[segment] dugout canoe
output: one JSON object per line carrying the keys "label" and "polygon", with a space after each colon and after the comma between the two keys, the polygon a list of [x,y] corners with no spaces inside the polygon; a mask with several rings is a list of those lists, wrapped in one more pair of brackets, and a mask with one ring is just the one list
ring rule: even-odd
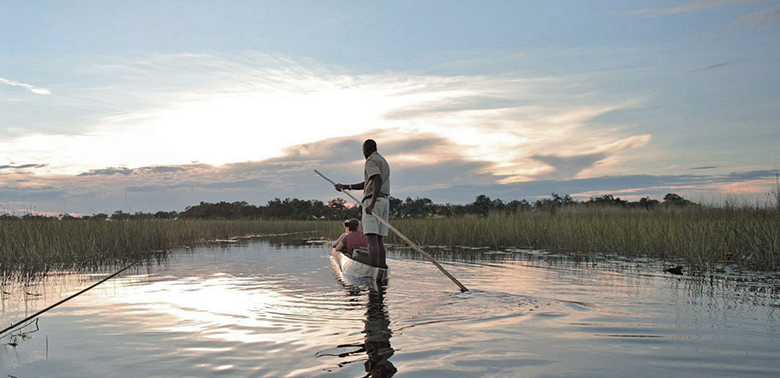
{"label": "dugout canoe", "polygon": [[360,258],[362,257],[357,250],[355,252],[357,259],[333,248],[331,250],[331,256],[334,260],[337,267],[343,275],[352,278],[369,278],[375,281],[385,281],[388,277],[387,269],[375,267],[358,260],[367,259],[367,253],[365,253],[365,258]]}

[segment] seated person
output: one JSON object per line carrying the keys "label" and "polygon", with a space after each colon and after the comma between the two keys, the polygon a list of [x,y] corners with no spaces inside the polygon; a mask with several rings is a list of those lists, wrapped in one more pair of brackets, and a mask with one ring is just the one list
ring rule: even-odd
{"label": "seated person", "polygon": [[334,248],[339,251],[352,255],[352,250],[355,248],[367,248],[367,239],[362,231],[358,230],[359,222],[357,219],[353,218],[344,222],[346,232],[340,236],[338,240],[334,244]]}

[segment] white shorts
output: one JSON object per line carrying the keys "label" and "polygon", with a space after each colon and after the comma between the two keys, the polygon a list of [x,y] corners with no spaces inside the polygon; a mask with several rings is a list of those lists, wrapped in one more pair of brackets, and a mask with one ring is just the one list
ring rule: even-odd
{"label": "white shorts", "polygon": [[363,201],[362,212],[362,218],[363,234],[376,234],[382,236],[387,236],[389,231],[388,227],[377,220],[375,216],[379,216],[387,222],[389,219],[389,200],[385,197],[378,197],[373,210],[372,215],[366,214],[365,207],[371,203],[371,198],[366,199]]}

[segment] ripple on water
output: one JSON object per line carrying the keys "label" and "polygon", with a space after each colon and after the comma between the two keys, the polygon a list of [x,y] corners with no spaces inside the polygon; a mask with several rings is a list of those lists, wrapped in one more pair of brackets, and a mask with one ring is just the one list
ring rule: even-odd
{"label": "ripple on water", "polygon": [[[366,376],[366,366],[372,366],[375,372],[398,370],[400,376],[595,376],[662,375],[671,371],[680,375],[776,375],[779,370],[775,363],[779,342],[774,292],[759,284],[760,293],[745,287],[708,286],[690,277],[670,279],[664,275],[607,272],[585,265],[513,260],[506,253],[485,263],[441,261],[450,272],[472,290],[462,293],[429,262],[396,258],[390,260],[391,277],[387,287],[337,281],[325,248],[269,246],[267,242],[236,243],[224,248],[196,248],[186,254],[174,254],[164,265],[150,266],[107,283],[41,319],[41,329],[2,356],[2,372],[17,376],[128,376],[197,376],[220,375],[258,377],[297,376]],[[47,306],[83,285],[36,285],[27,287],[42,296],[3,295],[3,319]]]}

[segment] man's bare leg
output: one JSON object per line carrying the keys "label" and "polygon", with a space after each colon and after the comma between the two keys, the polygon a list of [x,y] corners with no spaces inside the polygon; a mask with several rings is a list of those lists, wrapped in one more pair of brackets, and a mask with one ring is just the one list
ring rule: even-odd
{"label": "man's bare leg", "polygon": [[386,249],[383,243],[383,236],[375,234],[366,234],[368,246],[369,256],[369,262],[371,266],[383,268],[387,268],[386,261]]}
{"label": "man's bare leg", "polygon": [[376,234],[366,234],[369,256],[369,264],[372,266],[378,266],[378,260],[380,248],[379,239],[378,241],[379,236]]}
{"label": "man's bare leg", "polygon": [[383,243],[383,236],[377,236],[378,250],[377,266],[381,268],[387,268],[386,261],[386,249]]}

